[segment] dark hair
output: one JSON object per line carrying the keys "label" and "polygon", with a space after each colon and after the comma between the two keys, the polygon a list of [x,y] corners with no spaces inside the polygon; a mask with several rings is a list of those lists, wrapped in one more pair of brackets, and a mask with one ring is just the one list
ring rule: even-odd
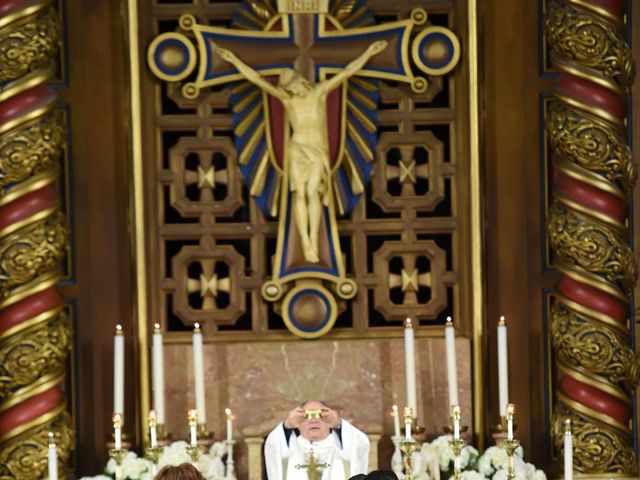
{"label": "dark hair", "polygon": [[154,480],[205,480],[201,473],[192,465],[188,463],[184,463],[178,466],[166,466],[162,468],[156,476]]}
{"label": "dark hair", "polygon": [[393,471],[385,470],[375,470],[366,475],[365,480],[398,480],[398,478]]}
{"label": "dark hair", "polygon": [[364,480],[366,477],[366,475],[364,474],[357,474],[353,476],[348,480]]}

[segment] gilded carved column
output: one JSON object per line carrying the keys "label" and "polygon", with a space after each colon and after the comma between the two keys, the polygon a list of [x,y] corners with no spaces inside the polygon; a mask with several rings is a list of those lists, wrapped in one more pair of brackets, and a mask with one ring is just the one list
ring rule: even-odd
{"label": "gilded carved column", "polygon": [[53,1],[11,0],[0,4],[0,479],[32,479],[47,477],[47,432],[54,432],[58,446],[60,469],[65,472],[73,440],[71,420],[67,410],[64,387],[67,368],[66,361],[71,343],[70,323],[55,285],[61,276],[68,246],[68,231],[59,198],[57,184],[66,141],[63,115],[53,107],[57,95],[46,83],[55,69],[61,37],[59,17]]}
{"label": "gilded carved column", "polygon": [[556,287],[551,323],[557,382],[557,400],[553,415],[553,441],[558,449],[562,450],[563,420],[571,416],[574,426],[574,466],[577,471],[593,476],[616,474],[637,475],[632,428],[632,395],[638,382],[638,363],[630,345],[630,300],[636,280],[636,266],[629,243],[627,208],[636,176],[626,133],[626,95],[634,75],[634,67],[626,37],[625,2],[621,0],[550,0],[544,26],[551,62],[559,72],[553,87],[554,96],[547,109],[546,126],[552,162],[552,194],[547,227],[555,264],[563,276]]}

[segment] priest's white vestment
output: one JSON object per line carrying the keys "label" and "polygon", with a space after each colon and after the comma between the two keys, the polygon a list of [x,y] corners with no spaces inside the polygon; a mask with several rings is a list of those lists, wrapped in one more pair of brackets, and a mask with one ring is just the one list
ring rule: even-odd
{"label": "priest's white vestment", "polygon": [[268,435],[265,445],[265,457],[268,480],[308,480],[307,469],[295,467],[308,464],[309,455],[312,450],[317,463],[330,465],[323,469],[322,480],[345,480],[356,474],[364,474],[368,473],[369,439],[365,434],[345,420],[341,420],[340,437],[334,430],[322,441],[309,441],[291,432],[288,442],[282,422]]}

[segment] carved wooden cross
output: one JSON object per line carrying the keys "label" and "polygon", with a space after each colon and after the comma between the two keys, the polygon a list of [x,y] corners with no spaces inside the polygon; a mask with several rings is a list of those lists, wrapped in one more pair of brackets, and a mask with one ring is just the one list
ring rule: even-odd
{"label": "carved wooden cross", "polygon": [[[179,23],[182,32],[162,33],[151,42],[148,52],[148,62],[152,72],[162,80],[176,82],[191,78],[181,87],[184,97],[195,99],[203,88],[244,80],[244,76],[217,55],[215,45],[231,51],[247,65],[274,84],[285,69],[293,69],[313,84],[341,71],[375,41],[386,41],[387,47],[356,72],[358,76],[334,89],[326,98],[327,125],[317,127],[327,129],[330,177],[326,186],[333,194],[329,204],[323,207],[322,220],[315,231],[318,237],[316,256],[302,255],[301,240],[293,213],[285,140],[289,135],[286,113],[278,99],[246,84],[235,89],[231,99],[238,166],[256,203],[267,215],[279,217],[278,236],[272,269],[274,275],[262,285],[262,297],[271,302],[279,302],[284,322],[291,331],[302,337],[313,338],[327,333],[336,321],[338,310],[337,299],[348,300],[356,295],[358,286],[347,275],[341,249],[336,214],[346,215],[356,205],[372,174],[377,142],[376,128],[378,91],[377,80],[409,83],[415,92],[424,92],[428,84],[425,78],[415,75],[413,65],[427,75],[441,75],[450,71],[459,60],[460,48],[456,36],[444,27],[426,25],[427,13],[421,8],[413,9],[410,18],[373,26],[373,17],[362,1],[357,3],[335,0],[324,2],[334,13],[343,8],[354,8],[351,20],[324,13],[286,13],[276,11],[273,0],[247,0],[241,4],[234,21],[235,29],[199,24],[192,14],[181,15]],[[284,2],[294,6],[323,2]],[[372,22],[357,23],[368,14]]]}

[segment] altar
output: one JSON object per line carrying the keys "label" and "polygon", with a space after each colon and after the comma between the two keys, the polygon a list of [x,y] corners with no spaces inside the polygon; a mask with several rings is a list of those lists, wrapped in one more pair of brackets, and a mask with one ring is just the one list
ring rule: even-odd
{"label": "altar", "polygon": [[637,387],[640,381],[635,317],[639,204],[634,195],[636,172],[632,147],[640,144],[640,114],[633,54],[640,50],[640,7],[621,0],[228,0],[90,1],[10,0],[0,7],[0,480],[82,478],[102,472],[110,478],[149,479],[162,468],[187,463],[211,480],[332,480],[382,468],[401,479],[540,480],[544,477],[635,478],[638,473]]}

